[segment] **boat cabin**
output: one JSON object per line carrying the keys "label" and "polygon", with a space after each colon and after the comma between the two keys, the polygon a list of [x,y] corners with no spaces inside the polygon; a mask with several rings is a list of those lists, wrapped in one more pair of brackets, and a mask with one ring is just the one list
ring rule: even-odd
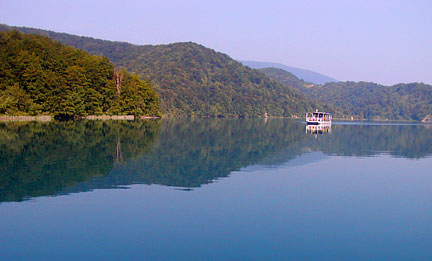
{"label": "boat cabin", "polygon": [[330,113],[315,111],[317,112],[310,112],[306,113],[306,123],[309,124],[315,124],[313,125],[322,124],[331,124],[332,119],[332,115]]}

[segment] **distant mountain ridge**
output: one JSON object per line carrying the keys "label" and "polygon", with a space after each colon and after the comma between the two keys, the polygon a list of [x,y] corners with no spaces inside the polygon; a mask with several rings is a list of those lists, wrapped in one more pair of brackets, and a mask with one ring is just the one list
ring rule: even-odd
{"label": "distant mountain ridge", "polygon": [[271,67],[278,68],[282,69],[291,73],[298,77],[299,79],[303,79],[305,81],[317,84],[324,84],[328,82],[335,82],[339,81],[335,79],[317,72],[285,65],[284,64],[267,62],[247,61],[241,61],[241,63],[252,68],[257,69],[267,68]]}
{"label": "distant mountain ridge", "polygon": [[47,36],[64,44],[87,51],[91,54],[107,56],[115,66],[125,68],[129,71],[138,75],[143,79],[150,80],[154,85],[161,98],[161,105],[164,115],[171,116],[214,116],[243,117],[284,116],[288,117],[301,115],[305,112],[321,106],[308,99],[298,91],[269,78],[257,70],[244,66],[227,55],[191,42],[162,45],[137,45],[121,42],[114,42],[37,29],[0,25],[0,31],[16,30],[27,33]]}
{"label": "distant mountain ridge", "polygon": [[301,92],[304,92],[304,88],[307,88],[304,86],[313,86],[314,84],[305,81],[298,78],[298,77],[291,73],[285,70],[278,68],[272,67],[268,67],[270,68],[265,68],[257,69],[262,72],[272,79],[276,80],[285,85],[287,85]]}

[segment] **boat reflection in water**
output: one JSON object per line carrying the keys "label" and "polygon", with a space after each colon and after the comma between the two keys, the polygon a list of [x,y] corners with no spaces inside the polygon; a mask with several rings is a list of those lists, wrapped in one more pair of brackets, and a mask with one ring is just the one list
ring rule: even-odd
{"label": "boat reflection in water", "polygon": [[322,134],[331,133],[331,124],[326,124],[324,125],[306,125],[306,133],[309,134]]}

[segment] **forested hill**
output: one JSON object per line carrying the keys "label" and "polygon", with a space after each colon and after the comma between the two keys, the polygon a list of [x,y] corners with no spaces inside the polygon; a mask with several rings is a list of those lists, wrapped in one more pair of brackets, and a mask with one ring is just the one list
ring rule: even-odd
{"label": "forested hill", "polygon": [[125,59],[120,63],[125,67],[150,79],[158,86],[158,91],[162,98],[164,111],[172,115],[205,116],[239,116],[251,117],[263,116],[266,112],[270,116],[289,116],[301,114],[317,106],[294,90],[266,77],[263,73],[246,67],[226,55],[193,43],[175,43],[175,44],[152,46],[142,46],[134,59]]}
{"label": "forested hill", "polygon": [[337,105],[348,113],[362,119],[387,120],[413,120],[417,121],[425,119],[425,117],[432,114],[432,86],[422,83],[399,84],[391,86],[385,86],[369,82],[350,82],[328,83],[322,86],[317,86],[310,88],[305,88],[305,94],[321,102]]}
{"label": "forested hill", "polygon": [[319,108],[318,104],[309,100],[299,92],[268,78],[263,73],[245,66],[226,55],[194,43],[177,43],[165,45],[146,45],[140,46],[119,42],[113,42],[35,29],[16,27],[10,27],[3,25],[0,30],[16,29],[26,33],[32,33],[46,35],[65,44],[87,51],[92,54],[104,55],[112,61],[116,66],[120,66],[153,82],[157,91],[160,95],[164,114],[176,116],[216,116],[253,117],[262,116],[266,113],[270,116],[286,116],[301,115],[306,111]]}
{"label": "forested hill", "polygon": [[142,80],[136,75],[130,75],[126,70],[116,70],[106,57],[90,55],[84,51],[62,44],[47,37],[37,35],[23,34],[16,31],[0,32],[0,114],[13,115],[26,115],[47,114],[59,117],[72,117],[96,114],[128,114],[152,116],[160,116],[159,100],[157,94],[153,89],[150,83]]}
{"label": "forested hill", "polygon": [[283,84],[287,84],[297,89],[307,96],[319,102],[335,106],[337,111],[346,115],[361,119],[390,120],[422,120],[429,115],[432,115],[432,86],[421,83],[399,84],[392,86],[385,86],[374,83],[366,82],[334,82],[321,85],[313,85],[300,80],[290,73],[281,69],[275,68],[259,69],[268,76],[279,81]]}

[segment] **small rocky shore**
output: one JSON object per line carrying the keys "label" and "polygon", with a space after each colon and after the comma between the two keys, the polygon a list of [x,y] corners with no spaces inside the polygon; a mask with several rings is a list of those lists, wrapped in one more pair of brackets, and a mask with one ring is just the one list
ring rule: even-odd
{"label": "small rocky shore", "polygon": [[[125,120],[146,119],[155,119],[160,117],[150,116],[145,116],[123,115],[88,115],[90,116],[86,116],[77,118],[77,119],[96,120]],[[18,116],[0,115],[0,121],[6,122],[13,121],[40,121],[45,122],[54,120],[53,119],[53,117],[49,115],[33,116]]]}
{"label": "small rocky shore", "polygon": [[54,118],[53,117],[48,115],[36,116],[10,116],[2,115],[4,116],[0,116],[0,121],[45,121],[50,121]]}

